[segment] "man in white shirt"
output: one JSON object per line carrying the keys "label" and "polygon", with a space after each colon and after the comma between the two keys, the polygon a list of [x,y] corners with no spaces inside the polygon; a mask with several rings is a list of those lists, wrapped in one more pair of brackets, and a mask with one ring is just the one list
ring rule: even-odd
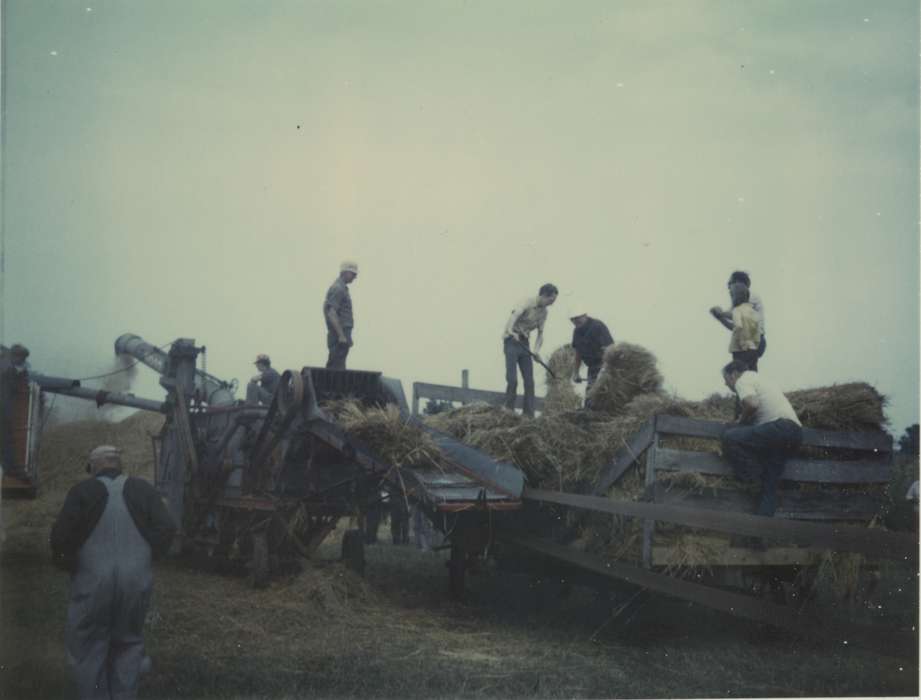
{"label": "man in white shirt", "polygon": [[[765,313],[763,301],[760,296],[750,290],[751,284],[750,276],[745,271],[734,271],[731,275],[727,284],[732,298],[734,285],[742,284],[749,293],[747,301],[751,304],[758,319],[758,346],[754,358],[753,370],[757,372],[757,360],[764,355],[766,348],[765,323]],[[710,310],[711,315],[730,331],[735,330],[735,323],[733,319],[733,309],[725,310],[718,306],[713,306]],[[735,306],[735,298],[732,305]]]}
{"label": "man in white shirt", "polygon": [[744,362],[735,360],[722,368],[725,385],[735,392],[741,402],[741,415],[737,423],[726,429],[722,436],[722,454],[732,465],[738,479],[748,481],[761,481],[762,489],[757,514],[770,517],[776,512],[776,491],[786,460],[796,452],[802,443],[802,426],[794,410],[785,395],[764,377],[749,369]]}
{"label": "man in white shirt", "polygon": [[503,337],[504,352],[506,361],[506,407],[514,411],[517,389],[517,375],[520,368],[524,384],[524,397],[523,414],[530,417],[534,417],[534,400],[535,392],[532,355],[529,344],[530,333],[536,329],[537,335],[533,355],[538,357],[543,340],[543,330],[547,315],[547,308],[555,302],[559,291],[556,286],[548,283],[541,287],[536,297],[529,297],[518,304],[513,310],[505,326]]}

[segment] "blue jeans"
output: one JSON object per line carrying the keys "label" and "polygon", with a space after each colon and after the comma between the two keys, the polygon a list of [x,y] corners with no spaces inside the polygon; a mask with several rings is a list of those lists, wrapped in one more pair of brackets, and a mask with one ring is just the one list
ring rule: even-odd
{"label": "blue jeans", "polygon": [[747,425],[733,426],[724,431],[722,438],[723,455],[732,464],[736,477],[743,481],[761,481],[762,487],[757,514],[770,517],[776,513],[776,495],[777,487],[787,459],[797,451],[802,442],[802,427],[787,418],[773,421],[753,426]]}
{"label": "blue jeans", "polygon": [[505,407],[514,410],[515,406],[517,390],[517,375],[520,368],[524,384],[524,395],[523,414],[530,417],[534,417],[534,406],[535,388],[533,370],[533,362],[527,342],[523,342],[512,338],[505,338],[504,343],[504,351],[506,363],[506,379],[507,385],[506,392]]}

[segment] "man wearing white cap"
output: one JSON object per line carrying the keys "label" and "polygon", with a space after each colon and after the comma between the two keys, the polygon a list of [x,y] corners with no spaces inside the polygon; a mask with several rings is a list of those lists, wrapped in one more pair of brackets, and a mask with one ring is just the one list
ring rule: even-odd
{"label": "man wearing white cap", "polygon": [[[583,361],[587,368],[587,391],[591,389],[600,372],[605,349],[615,342],[607,326],[600,320],[590,317],[582,308],[572,307],[570,319],[574,326],[572,341],[572,346],[575,352],[575,359],[573,375],[573,381],[580,382],[579,371]],[[588,408],[588,398],[585,404]]]}
{"label": "man wearing white cap", "polygon": [[329,355],[326,367],[329,369],[346,370],[346,359],[352,344],[352,330],[354,326],[352,303],[348,286],[357,278],[358,272],[357,263],[350,261],[343,261],[340,267],[340,274],[330,287],[326,296],[323,307],[323,313],[327,327],[327,344]]}
{"label": "man wearing white cap", "polygon": [[101,445],[90,453],[87,468],[92,477],[71,488],[51,532],[51,548],[55,564],[71,573],[70,601],[68,607],[65,640],[69,658],[74,670],[79,698],[132,698],[136,697],[139,675],[151,665],[145,654],[142,632],[152,589],[152,558],[165,554],[170,546],[176,527],[159,494],[149,482],[122,474],[120,451],[112,445]]}

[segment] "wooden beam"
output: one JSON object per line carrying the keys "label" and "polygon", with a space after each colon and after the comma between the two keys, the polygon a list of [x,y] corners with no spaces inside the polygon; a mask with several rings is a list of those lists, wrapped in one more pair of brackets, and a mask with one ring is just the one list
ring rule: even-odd
{"label": "wooden beam", "polygon": [[600,512],[660,520],[705,529],[766,538],[805,545],[813,548],[855,552],[875,557],[912,561],[917,561],[918,537],[914,535],[884,531],[880,529],[848,525],[810,523],[738,513],[690,508],[678,506],[636,502],[526,488],[522,496],[524,500],[550,502]]}
{"label": "wooden beam", "polygon": [[[699,537],[698,541],[705,546],[699,552],[682,559],[682,565],[703,567],[722,566],[770,566],[815,565],[821,561],[822,554],[808,548],[784,546],[757,550],[743,547],[727,546],[727,542],[717,543],[710,543],[710,549],[706,548],[708,538]],[[654,542],[652,556],[654,566],[668,566],[669,556],[674,553],[674,549],[665,543]]]}
{"label": "wooden beam", "polygon": [[[652,423],[654,432],[651,443],[647,452],[645,478],[645,492],[649,492],[653,490],[655,485],[655,477],[659,436],[658,432],[655,432],[656,419],[654,416]],[[655,520],[651,518],[646,518],[643,522],[642,561],[644,567],[651,568],[652,564],[652,543],[655,527]]]}
{"label": "wooden beam", "polygon": [[876,650],[900,656],[912,655],[916,635],[887,627],[848,624],[839,622],[828,616],[819,616],[798,611],[790,606],[780,605],[747,595],[727,591],[683,580],[615,561],[607,561],[549,541],[529,536],[498,533],[501,539],[511,544],[602,576],[624,580],[632,584],[660,593],[760,622],[791,629],[803,634],[841,643],[865,644]]}
{"label": "wooden beam", "polygon": [[[885,496],[881,493],[877,495],[839,491],[830,487],[817,491],[801,491],[797,489],[780,489],[778,493],[778,510],[774,518],[802,520],[833,520],[868,521],[881,512],[885,504]],[[655,503],[726,512],[753,513],[756,507],[756,495],[747,492],[721,488],[690,491],[680,485],[671,486],[666,480],[655,483]]]}
{"label": "wooden beam", "polygon": [[[812,447],[841,448],[882,453],[892,452],[892,437],[885,433],[863,432],[834,432],[803,428],[803,445]],[[662,415],[658,417],[658,432],[678,435],[718,439],[727,425],[723,423],[682,417]]]}
{"label": "wooden beam", "polygon": [[[413,393],[414,397],[426,398],[439,401],[448,401],[465,403],[482,402],[501,406],[505,399],[505,393],[499,392],[450,386],[417,382],[413,382]],[[535,396],[535,410],[543,410],[544,398]],[[516,407],[523,407],[523,395],[519,394],[516,398]]]}
{"label": "wooden beam", "polygon": [[602,495],[609,489],[651,444],[655,431],[655,419],[650,419],[645,422],[616,453],[612,462],[601,470],[598,480],[593,492],[596,495]]}
{"label": "wooden beam", "polygon": [[[794,458],[788,460],[781,479],[793,481],[841,484],[874,483],[888,483],[890,476],[889,462],[815,460]],[[733,468],[726,460],[713,453],[660,448],[657,453],[655,465],[657,470],[666,470],[724,476],[734,476]]]}

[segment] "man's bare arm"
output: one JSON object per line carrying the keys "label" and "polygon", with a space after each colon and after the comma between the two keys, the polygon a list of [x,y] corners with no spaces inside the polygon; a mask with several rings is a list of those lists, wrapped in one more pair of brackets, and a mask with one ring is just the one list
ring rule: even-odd
{"label": "man's bare arm", "polygon": [[758,400],[754,397],[747,397],[741,401],[741,414],[738,420],[739,424],[752,424],[753,422],[759,406]]}
{"label": "man's bare arm", "polygon": [[710,308],[710,314],[726,328],[731,331],[734,330],[734,324],[732,320],[732,315],[731,311],[723,311],[718,305]]}

